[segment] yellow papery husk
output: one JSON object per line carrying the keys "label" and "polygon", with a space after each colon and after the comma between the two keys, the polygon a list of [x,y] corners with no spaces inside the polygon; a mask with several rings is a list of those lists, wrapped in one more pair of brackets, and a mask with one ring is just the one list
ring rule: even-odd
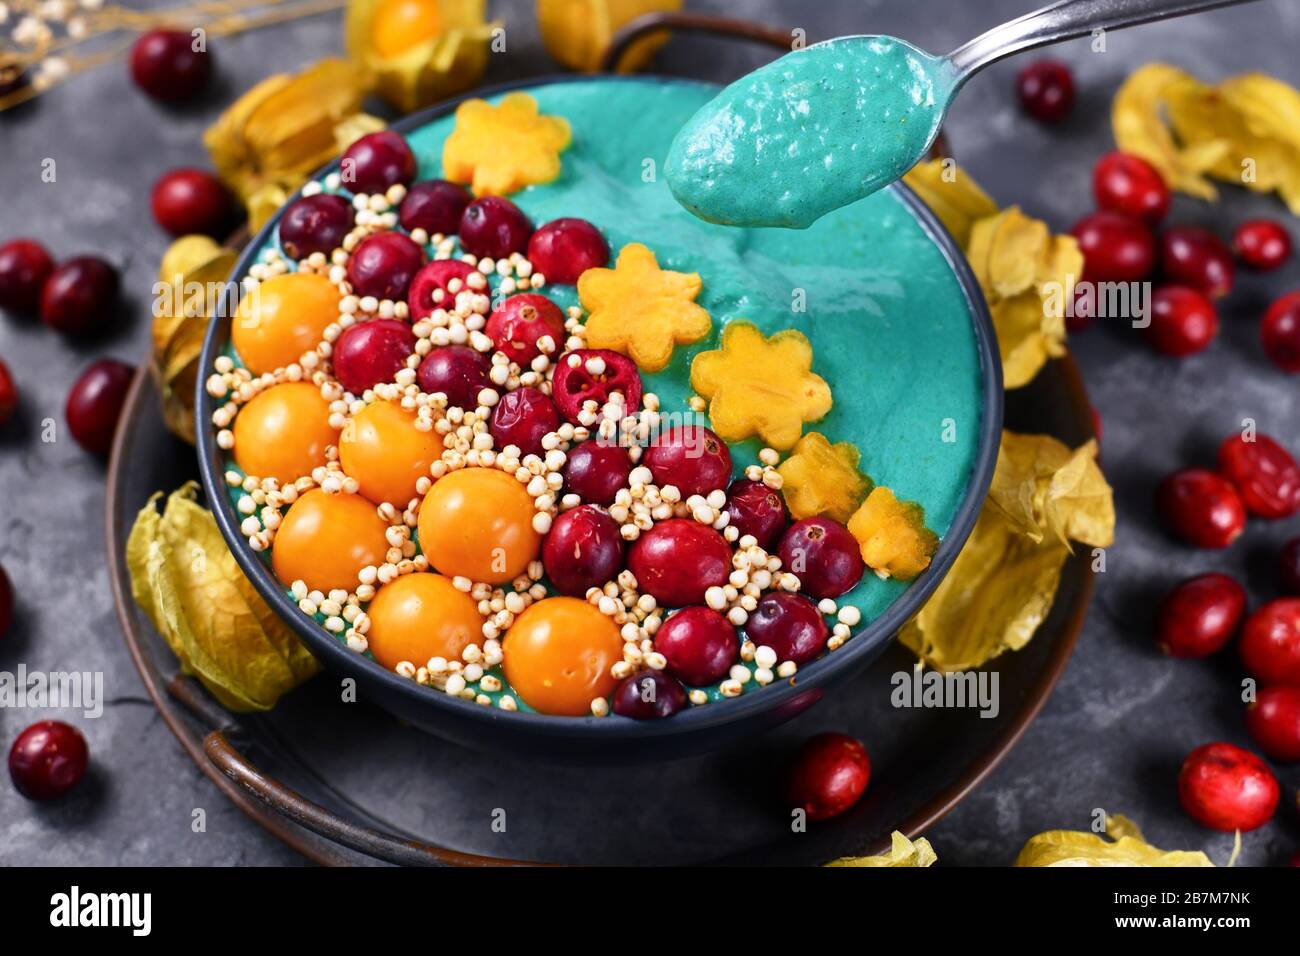
{"label": "yellow papery husk", "polygon": [[[552,57],[569,68],[585,72],[594,72],[600,69],[602,57],[613,35],[629,22],[645,14],[681,10],[683,0],[538,0],[536,7],[538,23],[544,46]],[[643,68],[669,38],[668,31],[656,31],[635,41],[623,55],[617,67],[618,73],[629,73]]]}
{"label": "yellow papery husk", "polygon": [[894,831],[891,836],[891,847],[889,851],[872,856],[839,858],[826,864],[827,867],[928,867],[937,862],[937,856],[928,840],[922,838],[912,841],[899,831]]}
{"label": "yellow papery husk", "polygon": [[442,29],[438,35],[395,56],[384,56],[374,49],[371,38],[373,18],[381,0],[349,0],[345,22],[345,44],[349,57],[364,70],[368,87],[401,112],[411,112],[472,88],[479,82],[488,64],[490,41],[502,25],[500,21],[486,22],[486,0],[435,0]]}
{"label": "yellow papery husk", "polygon": [[1143,839],[1140,829],[1128,818],[1118,815],[1106,818],[1106,835],[1083,831],[1058,830],[1045,832],[1030,838],[1016,857],[1015,867],[1073,866],[1078,867],[1215,867],[1214,863],[1202,851],[1165,851],[1152,846]]}
{"label": "yellow papery husk", "polygon": [[281,696],[318,672],[321,667],[282,620],[264,603],[236,563],[210,513],[196,502],[197,485],[192,481],[170,495],[161,515],[156,506],[163,493],[155,493],[138,515],[127,542],[126,553],[133,596],[176,655],[184,673],[195,676],[224,707],[239,712],[271,709]]}
{"label": "yellow papery husk", "polygon": [[905,174],[904,181],[937,216],[962,249],[966,248],[975,221],[998,214],[998,206],[978,184],[949,158],[938,158],[920,162]]}
{"label": "yellow papery husk", "polygon": [[978,667],[1007,651],[1020,649],[1030,640],[1050,612],[1073,540],[1101,548],[1112,544],[1115,518],[1111,491],[1096,463],[1096,445],[1091,441],[1073,451],[1051,436],[1005,433],[990,492],[974,528],[953,565],[922,609],[900,630],[899,639],[926,665],[941,671],[960,671]]}

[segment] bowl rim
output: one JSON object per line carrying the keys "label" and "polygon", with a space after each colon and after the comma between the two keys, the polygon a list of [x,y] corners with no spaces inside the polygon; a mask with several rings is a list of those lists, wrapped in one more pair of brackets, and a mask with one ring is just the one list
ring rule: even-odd
{"label": "bowl rim", "polygon": [[[970,313],[982,379],[982,410],[976,455],[964,493],[928,569],[878,616],[838,649],[800,668],[794,678],[711,706],[686,708],[668,720],[637,720],[617,715],[570,717],[486,707],[424,687],[348,647],[304,615],[249,546],[227,492],[224,469],[211,420],[215,401],[206,391],[207,372],[230,333],[231,315],[212,319],[206,329],[196,386],[196,435],[202,487],[219,528],[238,565],[262,597],[328,669],[349,673],[359,668],[364,676],[415,706],[450,715],[479,722],[485,729],[500,724],[542,736],[618,741],[659,739],[741,721],[771,711],[869,662],[875,654],[924,603],[949,570],[973,528],[990,485],[1000,443],[1004,406],[1001,359],[992,319],[971,267],[956,242],[936,216],[902,180],[888,186],[939,249],[957,279]],[[571,82],[648,82],[720,90],[721,84],[656,74],[542,76],[487,86],[411,114],[387,127],[402,133],[452,113],[465,100],[491,97],[512,91]],[[237,288],[290,204],[302,195],[300,187],[249,240],[232,269],[228,282]],[[310,175],[307,182],[318,180],[340,165],[337,158]]]}

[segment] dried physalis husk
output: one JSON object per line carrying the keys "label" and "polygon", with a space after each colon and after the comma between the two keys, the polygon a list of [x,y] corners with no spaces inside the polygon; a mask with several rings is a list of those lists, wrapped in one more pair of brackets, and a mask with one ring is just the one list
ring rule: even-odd
{"label": "dried physalis husk", "polygon": [[150,365],[151,373],[161,392],[164,420],[171,431],[192,444],[195,440],[194,403],[200,353],[209,319],[226,296],[226,285],[238,255],[236,251],[219,245],[208,236],[190,235],[175,240],[164,254],[159,270],[152,329],[153,350]]}
{"label": "dried physalis husk", "polygon": [[238,712],[271,709],[282,695],[319,671],[319,665],[288,627],[259,596],[236,563],[210,513],[194,501],[198,486],[192,481],[170,495],[161,515],[155,507],[162,494],[156,493],[138,515],[127,542],[126,554],[133,596],[178,658],[183,672],[195,676],[225,707]]}
{"label": "dried physalis husk", "polygon": [[398,110],[410,113],[477,85],[488,63],[490,39],[502,24],[485,20],[486,0],[349,0],[345,24],[345,41],[349,56],[363,68],[375,91]]}
{"label": "dried physalis husk", "polygon": [[1106,817],[1105,835],[1090,832],[1061,830],[1044,832],[1029,839],[1016,858],[1015,867],[1073,866],[1078,867],[1213,867],[1214,863],[1202,851],[1164,851],[1148,844],[1135,824],[1124,816]]}
{"label": "dried physalis husk", "polygon": [[1052,437],[1005,432],[990,494],[972,532],[953,565],[920,612],[900,630],[900,640],[927,665],[944,672],[977,668],[1005,651],[1019,649],[1029,641],[1051,610],[1072,539],[1097,547],[1108,547],[1113,539],[1114,515],[1111,491],[1095,462],[1096,446],[1092,441],[1072,451]]}
{"label": "dried physalis husk", "polygon": [[825,865],[831,867],[928,867],[937,862],[937,857],[928,840],[922,838],[912,841],[899,831],[893,831],[891,838],[891,847],[889,851],[876,855],[861,857],[846,857],[837,859]]}
{"label": "dried physalis husk", "polygon": [[[683,0],[537,0],[537,18],[544,45],[552,57],[567,67],[585,72],[595,72],[600,68],[603,55],[613,35],[633,19],[649,13],[681,10]],[[669,39],[667,31],[656,31],[640,38],[632,44],[621,58],[617,68],[620,73],[632,72],[645,66],[654,54]]]}
{"label": "dried physalis husk", "polygon": [[960,170],[950,158],[939,158],[918,163],[904,177],[904,181],[936,215],[963,249],[967,246],[973,224],[977,221],[997,214],[998,206],[964,170]]}

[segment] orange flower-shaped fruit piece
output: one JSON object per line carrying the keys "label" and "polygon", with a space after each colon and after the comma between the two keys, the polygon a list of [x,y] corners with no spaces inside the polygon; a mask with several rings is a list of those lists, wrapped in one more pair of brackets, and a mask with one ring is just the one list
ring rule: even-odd
{"label": "orange flower-shaped fruit piece", "polygon": [[571,142],[569,123],[561,117],[539,114],[536,100],[527,93],[507,93],[496,107],[481,98],[464,101],[456,110],[454,130],[443,145],[443,175],[451,181],[469,184],[476,195],[504,195],[531,185],[549,183],[560,174],[560,154]]}
{"label": "orange flower-shaped fruit piece", "polygon": [[813,356],[811,344],[799,330],[785,329],[767,337],[751,322],[731,322],[724,328],[719,349],[702,352],[693,359],[690,384],[697,393],[709,400],[709,414],[715,430],[728,443],[756,437],[777,450],[789,450],[799,440],[804,424],[824,417],[832,407],[831,389],[824,379],[811,371]]}
{"label": "orange flower-shaped fruit piece", "polygon": [[783,480],[782,489],[791,514],[797,519],[827,515],[840,523],[846,523],[871,488],[871,481],[858,469],[860,454],[855,446],[845,441],[833,445],[821,433],[811,432],[801,437],[792,454],[777,469]]}
{"label": "orange flower-shaped fruit piece", "polygon": [[582,306],[590,313],[585,324],[589,348],[612,350],[630,356],[641,369],[650,372],[662,371],[668,364],[675,346],[697,342],[707,335],[713,326],[708,312],[694,301],[703,287],[700,276],[661,269],[653,252],[638,242],[622,247],[613,269],[603,268],[589,269],[579,277],[578,291]]}
{"label": "orange flower-shaped fruit piece", "polygon": [[911,580],[927,568],[938,545],[938,537],[924,525],[924,514],[920,504],[908,501],[899,501],[891,490],[883,486],[875,488],[848,522],[848,529],[858,541],[864,562],[881,578],[895,577],[901,580]]}

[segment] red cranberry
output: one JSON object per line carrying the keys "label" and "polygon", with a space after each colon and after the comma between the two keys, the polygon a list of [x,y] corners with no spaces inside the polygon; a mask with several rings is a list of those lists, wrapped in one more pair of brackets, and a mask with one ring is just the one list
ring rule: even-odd
{"label": "red cranberry", "polygon": [[1190,468],[1173,473],[1160,484],[1156,497],[1157,507],[1168,528],[1193,546],[1205,548],[1223,548],[1232,543],[1244,529],[1246,514],[1244,505],[1235,487],[1221,476],[1205,469]]}
{"label": "red cranberry", "polygon": [[858,543],[846,527],[830,518],[816,517],[798,521],[787,530],[781,541],[779,554],[783,567],[800,578],[802,592],[816,599],[839,597],[851,590],[860,582],[865,569]]}
{"label": "red cranberry", "polygon": [[639,409],[642,395],[641,380],[635,364],[627,357],[609,350],[578,349],[563,355],[555,367],[552,383],[552,396],[562,414],[569,422],[577,424],[585,402],[594,400],[599,408],[604,406],[615,391],[622,394],[626,409]]}
{"label": "red cranberry", "polygon": [[859,800],[867,787],[870,777],[870,761],[863,745],[856,739],[837,733],[823,733],[810,738],[801,748],[790,770],[786,798],[793,808],[803,809],[810,821],[825,820],[845,812]]}
{"label": "red cranberry", "polygon": [[114,359],[102,359],[89,366],[76,381],[69,393],[66,405],[65,416],[72,436],[85,451],[97,455],[106,455],[111,447],[113,436],[134,372],[132,367]]}
{"label": "red cranberry", "polygon": [[532,224],[523,212],[510,200],[496,196],[486,196],[475,200],[466,207],[459,226],[459,236],[462,247],[465,251],[479,257],[504,258],[516,252],[522,253],[526,248],[533,229]]}
{"label": "red cranberry", "polygon": [[381,383],[391,382],[398,371],[407,367],[407,358],[415,352],[416,340],[411,327],[401,321],[390,319],[370,319],[351,326],[342,333],[334,345],[332,356],[334,373],[344,388],[355,396],[360,396],[367,390]]}
{"label": "red cranberry", "polygon": [[564,595],[583,597],[590,588],[599,587],[616,578],[623,567],[624,543],[617,523],[603,509],[590,505],[581,506],[559,513],[543,543],[542,558],[546,574],[557,591]]}
{"label": "red cranberry", "polygon": [[670,608],[703,603],[705,591],[711,586],[725,586],[731,570],[731,551],[722,535],[713,529],[689,519],[671,519],[657,524],[639,537],[631,547],[628,558],[628,566],[637,580],[640,591],[654,597],[660,606]]}
{"label": "red cranberry", "polygon": [[802,595],[783,591],[772,591],[763,596],[749,615],[746,625],[746,635],[757,647],[768,646],[776,652],[778,661],[791,661],[801,665],[816,658],[823,650],[829,637],[829,629],[822,614],[810,600]]}
{"label": "red cranberry", "polygon": [[642,461],[650,470],[658,487],[674,485],[684,498],[694,495],[707,495],[714,490],[726,488],[730,480],[732,463],[728,446],[712,431],[702,426],[677,426],[660,435],[647,447]]}
{"label": "red cranberry", "polygon": [[1156,630],[1157,644],[1163,652],[1173,657],[1190,658],[1205,657],[1218,651],[1228,643],[1236,632],[1245,612],[1247,599],[1244,589],[1232,577],[1217,573],[1207,573],[1183,581],[1165,596],[1158,611]]}
{"label": "red cranberry", "polygon": [[1258,693],[1257,699],[1246,707],[1246,725],[1249,733],[1264,753],[1276,760],[1287,762],[1300,761],[1300,687],[1274,686],[1262,688]]}
{"label": "red cranberry", "polygon": [[1083,279],[1087,282],[1127,282],[1143,280],[1151,271],[1155,260],[1155,241],[1148,226],[1140,220],[1114,212],[1103,210],[1088,215],[1077,222],[1071,231],[1078,241],[1085,262]]}
{"label": "red cranberry", "polygon": [[137,86],[150,96],[163,102],[179,102],[190,98],[199,92],[208,81],[212,68],[211,57],[206,49],[195,49],[200,45],[197,38],[188,31],[155,29],[141,35],[134,44],[130,56],[131,74]]}
{"label": "red cranberry", "polygon": [[528,244],[526,257],[532,265],[535,272],[541,273],[549,283],[575,284],[583,272],[606,265],[609,258],[608,246],[600,232],[588,221],[577,218],[560,218],[541,226],[533,235]]}
{"label": "red cranberry", "polygon": [[1043,59],[1032,63],[1021,70],[1017,77],[1017,90],[1021,104],[1026,113],[1039,121],[1047,123],[1056,123],[1067,117],[1073,106],[1075,97],[1074,82],[1070,68],[1059,60]]}
{"label": "red cranberry", "polygon": [[1261,339],[1264,350],[1276,366],[1284,372],[1293,373],[1300,372],[1300,292],[1291,292],[1277,299],[1267,310],[1261,328]]}
{"label": "red cranberry", "polygon": [[408,185],[415,179],[417,162],[406,140],[399,134],[391,130],[382,130],[359,137],[344,153],[340,162],[340,182],[354,194],[382,194],[395,184]]}
{"label": "red cranberry", "polygon": [[548,335],[554,345],[553,352],[561,347],[565,341],[564,314],[557,305],[545,296],[533,293],[522,293],[508,297],[490,316],[486,325],[486,333],[493,341],[496,348],[523,368],[542,352],[537,342]]}
{"label": "red cranberry", "polygon": [[1258,432],[1249,442],[1240,434],[1231,435],[1221,444],[1218,454],[1218,471],[1235,485],[1250,514],[1269,519],[1285,518],[1300,510],[1300,467],[1288,451],[1269,436]]}
{"label": "red cranberry", "polygon": [[1192,286],[1212,298],[1224,296],[1231,290],[1235,271],[1234,262],[1230,248],[1210,230],[1194,226],[1174,226],[1163,232],[1160,238],[1160,258],[1164,274],[1174,282]]}
{"label": "red cranberry", "polygon": [[235,219],[236,206],[232,195],[217,177],[203,170],[191,168],[170,170],[157,180],[151,193],[151,208],[154,218],[163,229],[175,236],[199,234],[215,237],[223,236]]}
{"label": "red cranberry", "polygon": [[22,313],[34,313],[39,305],[42,287],[54,269],[54,262],[43,246],[33,240],[15,239],[0,246],[0,308]]}
{"label": "red cranberry", "polygon": [[1100,444],[1102,440],[1103,430],[1103,425],[1102,420],[1095,406],[1090,406],[1090,413],[1096,441]]}
{"label": "red cranberry", "polygon": [[17,407],[18,401],[18,395],[17,388],[6,364],[0,359],[0,427],[4,426],[12,417]]}
{"label": "red cranberry", "polygon": [[1238,650],[1246,670],[1263,683],[1300,687],[1300,598],[1278,598],[1262,606],[1248,616],[1238,644]]}
{"label": "red cranberry", "polygon": [[[417,320],[427,317],[437,308],[449,309],[454,306],[456,294],[465,289],[467,277],[477,270],[463,261],[447,259],[430,261],[418,271],[412,280],[408,296],[411,318]],[[454,292],[448,287],[454,280],[458,283]]]}
{"label": "red cranberry", "polygon": [[1166,285],[1156,290],[1152,297],[1150,323],[1145,330],[1148,341],[1155,350],[1165,355],[1183,357],[1200,352],[1209,346],[1218,333],[1218,320],[1215,306],[1205,295],[1188,286]]}
{"label": "red cranberry", "polygon": [[31,724],[16,739],[9,753],[9,771],[14,785],[18,792],[29,800],[44,801],[57,799],[72,789],[83,777],[87,769],[89,754],[85,739],[79,731],[64,722],[48,720]]}
{"label": "red cranberry", "polygon": [[82,256],[63,261],[51,274],[43,287],[41,299],[41,318],[48,326],[62,333],[72,335],[86,334],[101,327],[115,315],[119,283],[118,273],[112,266],[98,257]]}
{"label": "red cranberry", "polygon": [[727,502],[725,509],[729,516],[729,525],[737,528],[740,536],[752,535],[763,550],[770,550],[788,523],[789,517],[783,500],[780,494],[762,483],[742,478],[732,482],[727,491]]}
{"label": "red cranberry", "polygon": [[387,232],[373,235],[363,240],[355,249],[348,261],[347,275],[354,292],[360,296],[372,296],[378,299],[399,300],[405,297],[413,278],[425,262],[424,250],[403,233]]}
{"label": "red cranberry", "polygon": [[541,390],[531,387],[522,387],[505,393],[494,408],[490,424],[490,432],[497,448],[502,449],[509,445],[517,445],[522,455],[544,455],[542,440],[545,435],[558,429],[560,425],[560,417],[552,401]]}
{"label": "red cranberry", "polygon": [[613,694],[612,710],[617,714],[635,719],[655,719],[671,716],[684,708],[687,701],[685,690],[680,683],[661,671],[646,669],[623,679]]}
{"label": "red cranberry", "polygon": [[1232,246],[1238,258],[1250,268],[1259,271],[1271,271],[1281,266],[1291,255],[1292,241],[1289,233],[1283,225],[1273,220],[1260,219],[1243,222],[1234,232]]}
{"label": "red cranberry", "polygon": [[399,220],[401,227],[409,232],[419,228],[431,236],[438,234],[451,235],[456,233],[464,211],[472,199],[471,195],[463,186],[444,180],[429,180],[416,183],[411,186],[399,209]]}
{"label": "red cranberry", "polygon": [[468,346],[451,345],[432,349],[419,365],[417,376],[420,389],[429,394],[440,392],[446,395],[449,405],[467,409],[478,408],[478,395],[485,388],[491,387],[490,375],[491,365],[488,356]]}
{"label": "red cranberry", "polygon": [[1230,744],[1220,742],[1204,745],[1192,751],[1183,764],[1178,780],[1179,798],[1184,810],[1201,825],[1225,832],[1253,830],[1267,822],[1272,816],[1281,794],[1277,782],[1269,767],[1255,754]]}
{"label": "red cranberry", "polygon": [[8,575],[3,566],[0,564],[0,640],[5,637],[12,623],[14,603],[14,597],[12,585]]}
{"label": "red cranberry", "polygon": [[576,494],[584,501],[607,507],[613,503],[618,491],[628,486],[629,475],[633,467],[628,450],[620,445],[596,440],[588,440],[576,446],[568,455],[564,470],[564,486],[566,492]]}
{"label": "red cranberry", "polygon": [[706,607],[694,606],[685,608],[669,616],[657,632],[655,638],[655,647],[667,660],[668,670],[685,684],[698,687],[710,685],[726,677],[738,657],[739,639],[735,628],[721,613]]}
{"label": "red cranberry", "polygon": [[299,198],[288,207],[279,222],[278,233],[281,246],[286,255],[295,260],[302,260],[317,252],[328,257],[341,244],[354,225],[354,209],[347,200],[337,195],[321,193]]}
{"label": "red cranberry", "polygon": [[1103,155],[1094,166],[1093,187],[1098,207],[1143,220],[1153,225],[1163,219],[1168,210],[1171,197],[1170,191],[1159,172],[1145,160],[1135,155],[1115,151]]}
{"label": "red cranberry", "polygon": [[1279,553],[1278,566],[1278,582],[1282,591],[1289,595],[1300,596],[1300,536],[1287,542]]}

